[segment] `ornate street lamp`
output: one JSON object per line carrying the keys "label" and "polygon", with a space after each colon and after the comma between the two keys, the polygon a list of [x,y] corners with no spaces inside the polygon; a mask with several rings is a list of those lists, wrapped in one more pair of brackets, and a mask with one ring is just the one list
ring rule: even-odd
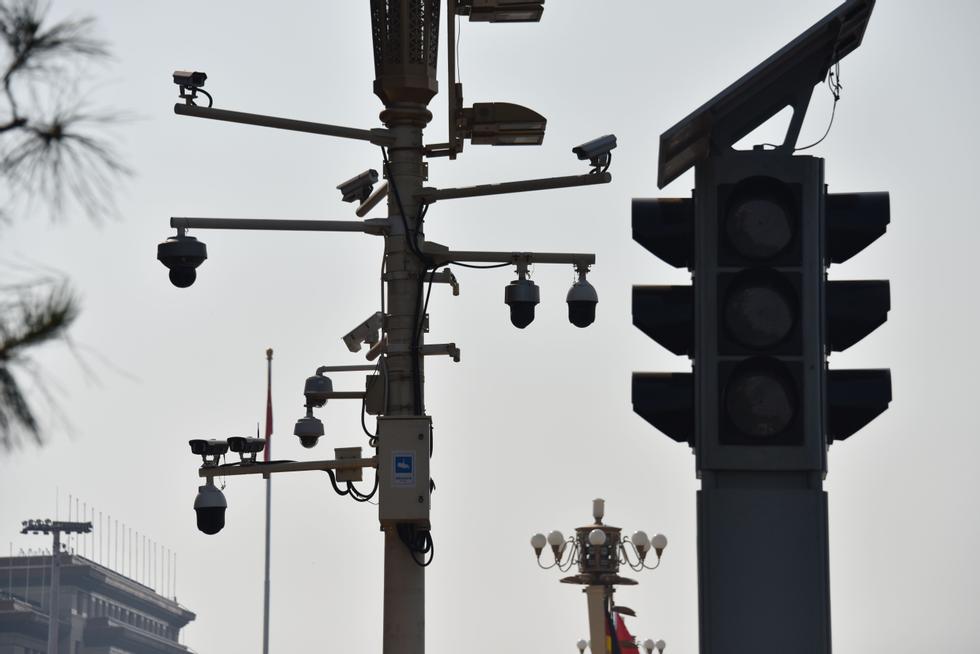
{"label": "ornate street lamp", "polygon": [[[567,538],[557,529],[546,536],[540,532],[531,537],[531,545],[535,552],[538,565],[543,569],[557,568],[564,573],[574,565],[578,566],[579,574],[560,579],[562,583],[583,585],[587,596],[591,643],[605,642],[607,617],[612,609],[612,600],[616,585],[637,585],[637,581],[619,575],[620,565],[625,564],[635,571],[657,568],[667,544],[666,536],[659,534],[650,539],[645,531],[637,531],[630,537],[621,536],[621,528],[604,524],[604,499],[594,499],[593,504],[594,523],[576,528],[575,535]],[[547,545],[554,560],[548,565],[541,562],[541,555]],[[647,560],[651,550],[656,554],[656,564],[648,565]]]}

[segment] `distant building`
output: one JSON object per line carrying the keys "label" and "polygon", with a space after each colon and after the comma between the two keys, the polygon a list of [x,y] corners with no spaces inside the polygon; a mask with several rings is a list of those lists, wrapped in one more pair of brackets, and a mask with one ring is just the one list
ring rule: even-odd
{"label": "distant building", "polygon": [[[62,552],[59,603],[59,654],[186,654],[192,651],[179,643],[180,630],[195,618],[195,614],[172,600],[159,595],[152,589],[83,557]],[[0,557],[0,654],[46,654],[47,638],[51,556]]]}

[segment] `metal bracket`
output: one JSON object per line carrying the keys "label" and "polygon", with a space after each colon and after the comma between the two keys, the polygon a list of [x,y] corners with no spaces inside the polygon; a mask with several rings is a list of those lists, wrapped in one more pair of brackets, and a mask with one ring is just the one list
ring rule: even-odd
{"label": "metal bracket", "polygon": [[452,287],[452,296],[459,296],[460,292],[460,287],[457,279],[454,275],[451,270],[446,269],[435,273],[430,272],[425,276],[425,281],[429,283],[447,283]]}
{"label": "metal bracket", "polygon": [[[339,462],[362,459],[362,447],[345,447],[343,448],[334,448],[336,460]],[[336,481],[341,482],[358,482],[363,480],[362,468],[359,467],[355,468],[338,469],[336,472]]]}
{"label": "metal bracket", "polygon": [[[446,355],[451,357],[455,363],[459,363],[461,354],[455,343],[448,343],[446,344],[430,344],[421,346],[421,354],[425,356]],[[400,354],[409,353],[411,349],[409,345],[389,345],[387,349],[388,353],[393,354]]]}

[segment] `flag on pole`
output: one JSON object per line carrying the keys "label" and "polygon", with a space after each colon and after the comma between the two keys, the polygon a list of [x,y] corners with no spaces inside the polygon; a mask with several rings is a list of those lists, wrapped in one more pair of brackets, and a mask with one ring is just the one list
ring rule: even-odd
{"label": "flag on pole", "polygon": [[606,615],[606,650],[607,654],[630,654],[639,652],[635,637],[628,630],[622,617],[618,612],[614,614],[607,610]]}
{"label": "flag on pole", "polygon": [[264,460],[268,463],[271,457],[271,439],[273,431],[273,419],[271,389],[271,364],[273,352],[272,348],[268,348],[266,352],[268,365],[267,378],[267,396],[266,419],[265,433],[266,445],[264,452]]}
{"label": "flag on pole", "polygon": [[633,652],[639,652],[639,649],[636,645],[636,638],[629,632],[621,615],[617,613],[615,617],[616,623],[616,635],[621,647],[621,651],[625,654]]}

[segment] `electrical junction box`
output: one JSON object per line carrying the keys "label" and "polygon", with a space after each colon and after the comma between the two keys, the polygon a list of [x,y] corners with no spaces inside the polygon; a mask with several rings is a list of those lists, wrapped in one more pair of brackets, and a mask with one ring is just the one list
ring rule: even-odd
{"label": "electrical junction box", "polygon": [[382,527],[410,523],[426,529],[430,528],[430,490],[429,461],[431,449],[431,417],[401,416],[378,417],[378,429],[377,434],[379,489],[379,519]]}

